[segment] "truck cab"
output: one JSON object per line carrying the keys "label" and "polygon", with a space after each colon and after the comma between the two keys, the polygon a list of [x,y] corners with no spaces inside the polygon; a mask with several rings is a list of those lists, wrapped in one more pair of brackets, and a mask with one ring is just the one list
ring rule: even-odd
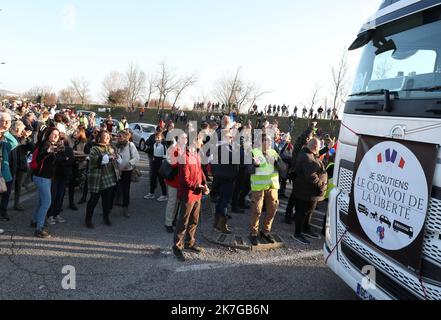
{"label": "truck cab", "polygon": [[[441,300],[441,153],[438,148],[430,185],[427,215],[423,229],[421,270],[417,273],[399,263],[385,250],[380,250],[354,233],[349,226],[351,201],[357,172],[356,162],[361,136],[376,137],[399,143],[409,143],[441,145],[441,1],[419,0],[386,0],[380,7],[377,13],[365,23],[349,50],[363,50],[351,93],[346,103],[339,138],[339,149],[336,157],[334,177],[337,187],[330,193],[324,253],[328,266],[354,290],[362,298],[385,300],[393,299],[408,300],[418,299]],[[381,224],[387,224],[386,232],[392,232],[408,237],[417,237],[416,230],[410,225],[403,229],[401,223],[393,223],[398,233],[390,228],[394,219],[379,212]],[[363,271],[366,266],[372,266],[375,270],[375,287],[360,288],[366,275]],[[407,159],[399,159],[395,165],[404,166]],[[363,206],[361,211],[365,213],[370,209]],[[365,219],[364,214],[359,214],[359,219]]]}

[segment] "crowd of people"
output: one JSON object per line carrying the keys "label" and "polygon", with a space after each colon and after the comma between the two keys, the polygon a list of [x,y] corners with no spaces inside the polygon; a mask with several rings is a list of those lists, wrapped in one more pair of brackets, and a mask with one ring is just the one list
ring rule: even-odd
{"label": "crowd of people", "polygon": [[[307,238],[317,239],[321,237],[312,231],[310,223],[312,215],[318,203],[324,200],[332,182],[333,160],[335,156],[336,141],[316,127],[316,121],[293,143],[290,134],[280,132],[276,119],[272,124],[266,119],[254,128],[251,120],[243,123],[233,121],[230,116],[225,115],[220,122],[214,121],[203,122],[197,130],[196,125],[189,123],[185,131],[176,130],[172,121],[165,123],[163,120],[157,128],[156,133],[147,143],[147,150],[150,160],[150,192],[144,199],[151,201],[168,202],[165,211],[165,230],[175,235],[173,251],[179,260],[185,261],[184,249],[201,253],[201,248],[196,245],[195,235],[199,220],[202,198],[209,195],[215,204],[215,221],[213,227],[220,233],[231,234],[229,208],[233,213],[244,214],[246,209],[251,212],[250,240],[253,245],[258,245],[261,238],[270,243],[276,242],[271,231],[279,206],[279,198],[289,198],[286,194],[288,181],[294,184],[285,218],[286,223],[293,224],[293,216],[295,224],[294,239],[303,244],[311,244]],[[158,182],[161,186],[161,196],[156,199],[155,192]],[[264,211],[266,215],[260,223]],[[292,214],[295,205],[296,213]]]}
{"label": "crowd of people", "polygon": [[[277,120],[272,123],[265,119],[254,124],[232,114],[223,116],[220,120],[207,118],[199,127],[197,123],[188,122],[185,130],[176,130],[172,119],[161,120],[155,132],[146,143],[146,149],[150,162],[150,192],[144,198],[149,201],[167,202],[164,214],[166,232],[175,234],[173,252],[179,260],[185,261],[184,249],[201,253],[201,248],[196,245],[196,234],[203,196],[209,197],[216,204],[214,229],[225,234],[231,234],[229,208],[234,213],[242,214],[250,209],[251,220],[249,229],[251,243],[256,246],[262,238],[271,243],[276,241],[272,234],[273,223],[279,208],[279,198],[290,198],[284,221],[289,224],[295,223],[294,239],[304,244],[310,244],[308,238],[320,238],[310,227],[311,216],[319,202],[324,200],[331,184],[333,160],[337,146],[335,140],[318,128],[316,121],[294,142],[289,133],[281,133]],[[112,226],[111,217],[115,198],[122,207],[122,215],[130,219],[130,192],[132,182],[136,181],[136,166],[140,159],[137,148],[131,141],[131,133],[125,118],[118,127],[116,136],[112,135],[114,124],[110,116],[97,127],[94,113],[87,114],[70,110],[57,110],[37,104],[12,105],[0,109],[0,160],[1,167],[0,188],[0,216],[2,221],[9,221],[8,207],[11,191],[15,190],[14,211],[24,211],[20,201],[21,190],[26,183],[34,183],[38,193],[38,203],[31,217],[31,227],[35,229],[35,237],[50,238],[49,226],[67,221],[61,216],[65,194],[69,193],[69,209],[78,210],[75,200],[75,190],[81,187],[82,197],[78,204],[87,203],[85,215],[85,227],[94,229],[93,216],[101,197],[104,225]],[[286,195],[288,182],[293,184],[292,195]],[[161,194],[157,199],[155,194],[159,183]],[[260,223],[263,212],[265,216]]]}
{"label": "crowd of people", "polygon": [[[75,190],[81,187],[83,197],[77,204],[87,203],[85,218],[85,225],[89,228],[94,228],[92,220],[95,207],[101,197],[104,215],[103,222],[111,227],[110,214],[113,208],[114,198],[121,194],[123,215],[129,217],[128,208],[130,200],[130,191],[131,177],[140,158],[137,149],[131,141],[131,135],[125,117],[120,121],[115,131],[114,124],[110,115],[97,126],[95,113],[86,114],[69,109],[57,111],[55,106],[47,108],[43,105],[26,103],[20,104],[14,103],[7,106],[1,106],[0,115],[0,163],[1,167],[0,184],[1,201],[0,221],[7,222],[11,220],[8,210],[11,193],[14,189],[14,211],[25,211],[20,201],[23,187],[32,183],[36,186],[38,197],[38,203],[32,215],[30,226],[35,229],[35,236],[41,238],[50,238],[48,226],[67,222],[61,215],[65,195],[68,194],[70,210],[79,211],[75,201]],[[115,143],[112,143],[114,131],[118,132]]]}

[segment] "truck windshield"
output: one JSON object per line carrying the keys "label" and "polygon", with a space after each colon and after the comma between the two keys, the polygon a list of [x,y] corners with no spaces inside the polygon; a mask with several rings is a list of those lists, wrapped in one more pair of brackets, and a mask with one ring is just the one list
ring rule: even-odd
{"label": "truck windshield", "polygon": [[390,90],[398,93],[398,99],[429,99],[441,97],[441,62],[439,55],[441,51],[441,21],[438,20],[427,24],[423,24],[405,31],[388,36],[383,36],[394,32],[385,28],[377,29],[372,41],[365,47],[356,76],[350,100],[366,99],[363,93],[373,92],[383,90]]}

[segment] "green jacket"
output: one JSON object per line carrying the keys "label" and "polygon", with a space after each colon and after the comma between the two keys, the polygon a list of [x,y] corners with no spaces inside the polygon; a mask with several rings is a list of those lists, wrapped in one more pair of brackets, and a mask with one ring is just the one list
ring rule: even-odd
{"label": "green jacket", "polygon": [[110,156],[115,155],[115,152],[112,146],[108,145],[107,146],[98,144],[96,144],[91,150],[89,157],[90,158],[89,165],[88,184],[88,188],[90,193],[99,193],[99,192],[110,188],[116,186],[119,179],[120,172],[119,174],[118,164],[114,161],[110,161],[110,163],[106,165],[102,165],[103,156],[107,154]]}

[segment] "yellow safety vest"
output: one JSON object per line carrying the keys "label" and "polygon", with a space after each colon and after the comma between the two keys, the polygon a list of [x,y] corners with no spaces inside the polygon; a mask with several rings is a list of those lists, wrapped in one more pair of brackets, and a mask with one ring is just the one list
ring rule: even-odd
{"label": "yellow safety vest", "polygon": [[[251,188],[253,192],[266,191],[272,189],[280,190],[279,174],[275,168],[273,164],[268,163],[262,151],[262,150],[255,148],[252,152],[254,158],[258,158],[260,161],[260,166],[256,168],[256,173],[251,176]],[[280,157],[275,150],[268,150],[268,154],[276,159]]]}
{"label": "yellow safety vest", "polygon": [[[334,183],[334,179],[333,178],[329,178],[331,179],[328,179],[328,184],[327,191],[325,195],[325,199],[329,199],[329,196],[331,192],[336,186]],[[330,162],[332,163],[329,163],[326,169],[328,170],[330,167],[334,165],[334,163]]]}

